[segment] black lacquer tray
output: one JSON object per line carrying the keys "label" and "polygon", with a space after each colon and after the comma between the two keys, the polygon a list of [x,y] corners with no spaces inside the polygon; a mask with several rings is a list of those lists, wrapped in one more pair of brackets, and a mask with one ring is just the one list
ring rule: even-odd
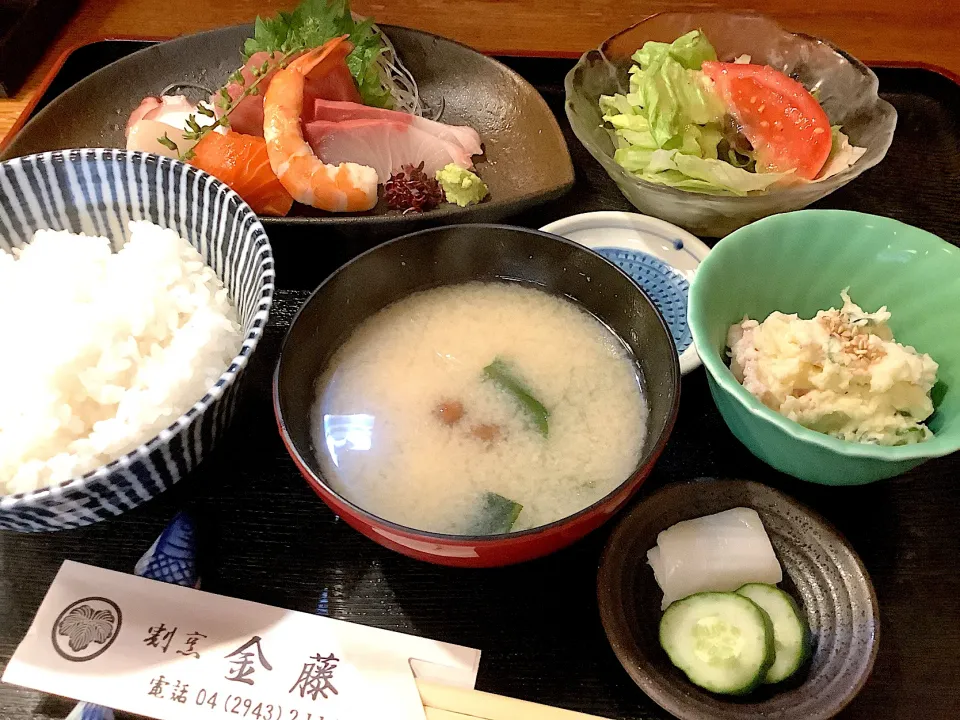
{"label": "black lacquer tray", "polygon": [[[395,555],[367,540],[338,520],[302,481],[278,438],[270,398],[270,380],[282,337],[296,309],[323,277],[375,240],[324,240],[278,229],[270,234],[278,259],[278,290],[271,323],[250,371],[251,391],[221,445],[192,475],[162,497],[119,518],[80,530],[41,535],[0,532],[0,668],[10,657],[64,558],[128,572],[178,509],[190,510],[199,524],[203,589],[312,613],[326,590],[330,616],[480,648],[484,652],[477,688],[622,720],[669,717],[632,683],[609,648],[600,623],[596,599],[596,566],[610,527],[551,557],[509,569],[472,571],[436,567]],[[780,475],[752,457],[727,430],[710,399],[702,369],[684,377],[679,421],[668,445],[641,494],[669,482],[702,476],[737,477],[762,481],[817,509],[846,535],[870,571],[879,598],[882,632],[875,674],[840,718],[956,720],[960,710],[960,456],[933,461],[900,478],[859,488],[819,487]],[[929,230],[960,246],[957,200],[960,183],[960,85],[929,68],[876,68],[883,96],[895,105],[900,115],[895,141],[883,163],[817,205],[888,215]],[[631,209],[616,187],[571,134],[563,114],[563,78],[573,61],[547,58],[507,58],[506,62],[541,90],[562,126],[576,167],[576,185],[566,197],[510,219],[533,228],[568,214],[599,209]],[[80,78],[145,44],[131,41],[103,41],[79,49],[69,57],[41,99],[41,105]],[[0,719],[64,718],[73,702],[0,684]]]}

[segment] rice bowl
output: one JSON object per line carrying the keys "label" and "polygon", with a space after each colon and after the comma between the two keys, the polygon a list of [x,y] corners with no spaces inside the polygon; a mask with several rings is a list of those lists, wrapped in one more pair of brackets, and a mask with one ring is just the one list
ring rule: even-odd
{"label": "rice bowl", "polygon": [[[196,392],[185,412],[144,437],[128,452],[81,475],[31,491],[0,495],[0,528],[31,533],[81,527],[121,514],[157,496],[190,473],[202,461],[228,427],[244,389],[246,369],[259,344],[272,305],[274,278],[272,249],[259,219],[235,193],[211,176],[181,162],[148,154],[104,149],[81,149],[38,154],[0,163],[0,248],[9,252],[29,244],[37,230],[50,229],[114,239],[116,250],[125,240],[129,221],[145,221],[173,231],[194,248],[216,275],[236,309],[242,337],[239,349],[215,369],[197,373]],[[8,343],[7,327],[0,326],[0,341]],[[20,298],[7,294],[6,304],[16,306]],[[130,285],[141,281],[131,275]]]}

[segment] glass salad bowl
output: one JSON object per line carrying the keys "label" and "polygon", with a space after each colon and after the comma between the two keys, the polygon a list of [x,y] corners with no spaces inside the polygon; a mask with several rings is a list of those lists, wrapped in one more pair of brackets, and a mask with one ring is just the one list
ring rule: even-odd
{"label": "glass salad bowl", "polygon": [[[629,201],[640,211],[678,225],[700,236],[721,237],[764,216],[803,208],[843,186],[883,159],[892,141],[897,118],[895,107],[878,96],[878,78],[868,67],[825,40],[786,31],[771,19],[756,14],[723,12],[672,12],[653,15],[608,39],[599,48],[585,53],[566,77],[566,113],[575,135],[617,184]],[[685,33],[700,28],[716,50],[719,60],[729,62],[746,53],[755,64],[766,64],[795,78],[816,95],[832,125],[840,125],[852,144],[867,150],[852,166],[823,180],[760,191],[741,196],[715,195],[679,189],[646,181],[627,171],[614,160],[615,144],[613,133],[605,127],[598,101],[600,96],[628,92],[631,56],[649,40],[669,43]]]}

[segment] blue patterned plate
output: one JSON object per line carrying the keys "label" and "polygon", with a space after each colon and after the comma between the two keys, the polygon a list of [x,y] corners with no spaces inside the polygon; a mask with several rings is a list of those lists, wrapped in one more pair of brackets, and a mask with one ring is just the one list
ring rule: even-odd
{"label": "blue patterned plate", "polygon": [[706,245],[690,233],[666,222],[636,213],[615,211],[599,211],[567,217],[544,226],[541,230],[566,237],[594,250],[627,272],[647,293],[664,316],[678,349],[681,373],[686,374],[701,364],[687,322],[687,303],[690,281],[701,261],[710,250]]}

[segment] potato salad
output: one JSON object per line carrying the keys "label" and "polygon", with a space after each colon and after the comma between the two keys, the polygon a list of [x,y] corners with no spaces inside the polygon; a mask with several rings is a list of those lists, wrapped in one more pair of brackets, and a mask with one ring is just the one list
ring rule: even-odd
{"label": "potato salad", "polygon": [[727,340],[731,370],[742,385],[768,407],[806,427],[848,441],[885,445],[902,445],[922,442],[933,436],[924,423],[934,412],[931,391],[936,382],[938,364],[928,355],[896,342],[888,325],[891,316],[885,306],[870,314],[853,302],[845,289],[841,309],[820,310],[813,319],[802,319],[796,314],[771,313],[762,323],[746,317],[729,329]]}

